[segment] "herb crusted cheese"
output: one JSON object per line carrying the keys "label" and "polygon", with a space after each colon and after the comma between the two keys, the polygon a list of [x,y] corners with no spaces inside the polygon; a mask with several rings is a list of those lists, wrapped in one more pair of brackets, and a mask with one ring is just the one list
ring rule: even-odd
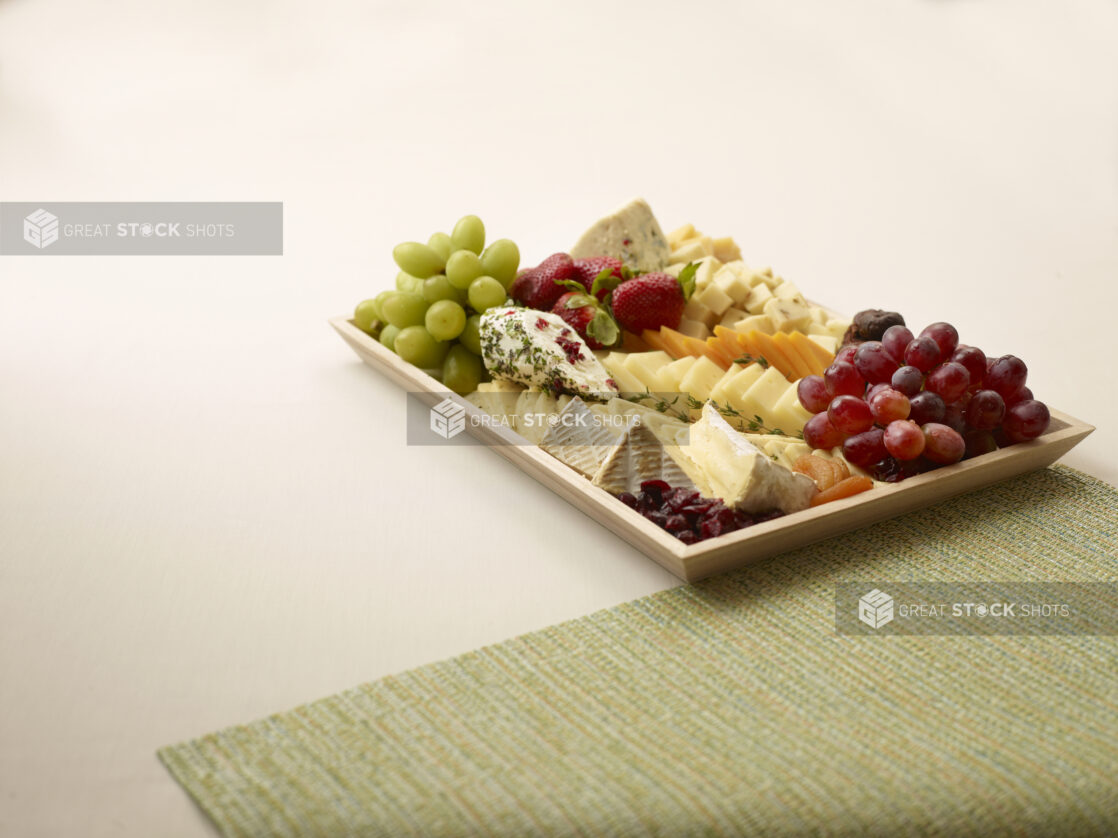
{"label": "herb crusted cheese", "polygon": [[482,317],[480,324],[480,339],[484,364],[494,379],[502,379],[536,387],[554,394],[565,393],[598,399],[608,398],[617,392],[616,384],[579,335],[557,315],[532,309],[511,307],[490,309]]}

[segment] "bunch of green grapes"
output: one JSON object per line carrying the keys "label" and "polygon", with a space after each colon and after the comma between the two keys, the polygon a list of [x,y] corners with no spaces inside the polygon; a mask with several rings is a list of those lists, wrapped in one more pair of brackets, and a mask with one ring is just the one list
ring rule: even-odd
{"label": "bunch of green grapes", "polygon": [[485,247],[485,227],[479,217],[469,214],[458,221],[451,234],[437,232],[426,243],[406,242],[395,246],[392,256],[401,270],[396,279],[396,290],[385,291],[356,306],[354,324],[369,334],[378,335],[381,343],[406,361],[439,377],[446,387],[462,395],[474,391],[484,377],[479,330],[480,317],[486,310],[506,304],[508,287],[516,276],[520,255],[516,243],[502,238]]}

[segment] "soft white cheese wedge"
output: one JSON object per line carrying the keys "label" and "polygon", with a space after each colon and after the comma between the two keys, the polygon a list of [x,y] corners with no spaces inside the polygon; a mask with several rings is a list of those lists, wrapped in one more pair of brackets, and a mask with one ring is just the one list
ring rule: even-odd
{"label": "soft white cheese wedge", "polygon": [[619,430],[591,411],[580,398],[574,397],[556,416],[555,423],[548,429],[540,443],[542,449],[585,476],[592,479],[620,437]]}
{"label": "soft white cheese wedge", "polygon": [[721,498],[728,506],[752,513],[760,513],[776,509],[788,513],[807,509],[816,490],[814,482],[804,475],[795,473],[776,463],[749,441],[745,435],[732,428],[711,404],[707,403],[703,409],[701,418],[691,426],[687,444],[680,447],[681,464],[703,496]]}
{"label": "soft white cheese wedge", "polygon": [[692,489],[692,482],[677,460],[661,442],[650,428],[638,421],[630,427],[617,445],[610,450],[592,480],[594,484],[614,494],[624,492],[639,493],[641,483],[648,480],[662,480],[673,487],[682,486]]}
{"label": "soft white cheese wedge", "polygon": [[491,309],[482,316],[480,323],[480,338],[483,362],[494,379],[506,380],[537,387],[551,394],[567,393],[587,398],[604,399],[617,392],[617,387],[610,375],[579,335],[557,315],[532,309],[512,307]]}
{"label": "soft white cheese wedge", "polygon": [[661,271],[671,262],[671,252],[667,240],[649,206],[643,199],[635,199],[614,213],[603,218],[587,230],[569,252],[573,259],[587,258],[602,255],[616,257],[633,270],[644,271]]}

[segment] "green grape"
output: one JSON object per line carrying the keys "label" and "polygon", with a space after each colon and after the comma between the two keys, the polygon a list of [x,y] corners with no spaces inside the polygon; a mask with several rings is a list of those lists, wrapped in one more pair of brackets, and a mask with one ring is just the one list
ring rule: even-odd
{"label": "green grape", "polygon": [[462,345],[458,344],[450,348],[443,365],[442,374],[442,381],[444,385],[460,395],[464,395],[475,391],[483,377],[484,369],[481,359]]}
{"label": "green grape", "polygon": [[395,351],[394,344],[396,336],[400,333],[400,329],[390,324],[383,327],[381,331],[379,339],[380,343],[390,350]]}
{"label": "green grape", "polygon": [[394,347],[397,354],[407,362],[424,369],[433,369],[438,367],[446,355],[450,345],[444,342],[437,341],[423,325],[412,325],[400,330],[395,338]]}
{"label": "green grape", "polygon": [[449,300],[441,300],[432,304],[425,314],[425,325],[429,333],[438,340],[445,341],[453,340],[459,336],[465,326],[466,320],[465,310],[456,302]]}
{"label": "green grape", "polygon": [[376,299],[367,299],[358,304],[355,309],[354,316],[354,325],[366,333],[371,333],[374,321],[381,319],[377,309],[377,303]]}
{"label": "green grape", "polygon": [[376,311],[378,320],[382,321],[386,320],[383,310],[383,304],[386,299],[396,293],[396,291],[386,290],[381,292],[374,298]]}
{"label": "green grape", "polygon": [[445,262],[439,254],[430,246],[416,242],[406,242],[396,246],[393,251],[394,259],[400,268],[407,273],[420,279],[424,279],[443,270]]}
{"label": "green grape", "polygon": [[456,250],[450,257],[446,266],[446,275],[452,286],[458,289],[467,289],[473,281],[484,273],[478,255],[470,250]]}
{"label": "green grape", "polygon": [[476,314],[467,318],[466,323],[461,333],[458,338],[460,344],[476,355],[481,355],[480,329],[480,315]]}
{"label": "green grape", "polygon": [[449,235],[441,232],[435,232],[429,239],[428,246],[437,253],[442,260],[444,265],[447,260],[454,249]]}
{"label": "green grape", "polygon": [[386,320],[397,328],[402,329],[423,323],[428,304],[420,294],[408,292],[399,292],[384,301],[382,308]]}
{"label": "green grape", "polygon": [[485,241],[485,228],[481,219],[473,215],[466,215],[457,222],[451,234],[451,240],[455,250],[468,250],[476,254],[481,254]]}
{"label": "green grape", "polygon": [[411,292],[417,291],[421,280],[401,270],[396,277],[396,288],[398,291]]}
{"label": "green grape", "polygon": [[481,264],[485,274],[496,279],[507,289],[516,275],[520,257],[519,250],[516,244],[508,239],[500,239],[491,243],[482,254],[480,258]]}
{"label": "green grape", "polygon": [[433,303],[440,300],[456,300],[458,292],[449,282],[444,274],[437,274],[422,281],[421,294],[428,303]]}
{"label": "green grape", "polygon": [[491,276],[481,276],[474,280],[469,287],[468,291],[469,301],[472,308],[479,313],[484,313],[487,309],[503,305],[506,299],[506,292],[502,284]]}

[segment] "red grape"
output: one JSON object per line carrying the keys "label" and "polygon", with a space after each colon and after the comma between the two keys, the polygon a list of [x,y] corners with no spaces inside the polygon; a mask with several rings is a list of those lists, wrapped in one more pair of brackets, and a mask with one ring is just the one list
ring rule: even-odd
{"label": "red grape", "polygon": [[892,422],[905,419],[909,416],[911,407],[909,398],[904,394],[892,388],[885,388],[872,396],[868,403],[875,421],[883,426],[887,426]]}
{"label": "red grape", "polygon": [[966,391],[970,382],[970,377],[966,367],[956,362],[949,361],[938,366],[929,373],[925,382],[926,389],[938,394],[942,397],[945,403],[952,403],[959,399]]}
{"label": "red grape", "polygon": [[883,443],[889,454],[901,461],[914,460],[923,453],[925,446],[925,437],[923,431],[916,423],[905,420],[898,420],[890,423],[884,430]]}
{"label": "red grape", "polygon": [[910,399],[911,410],[909,418],[921,425],[931,422],[940,422],[943,418],[946,406],[942,398],[937,394],[927,391],[922,391]]}
{"label": "red grape", "polygon": [[859,346],[854,357],[854,367],[868,383],[889,382],[898,365],[897,361],[892,358],[879,341],[866,341]]}
{"label": "red grape", "polygon": [[833,427],[826,412],[819,412],[804,425],[803,432],[804,442],[813,449],[822,449],[829,450],[843,443],[844,435]]}
{"label": "red grape", "polygon": [[914,337],[911,331],[905,325],[892,325],[884,332],[881,341],[885,349],[893,359],[899,363],[903,360],[905,350]]}
{"label": "red grape", "polygon": [[968,402],[965,414],[966,423],[972,428],[981,431],[989,431],[1000,425],[1005,414],[1006,406],[1002,396],[993,390],[978,390]]}
{"label": "red grape", "polygon": [[945,406],[944,414],[940,422],[962,434],[966,431],[967,427],[965,420],[965,409],[960,401]]}
{"label": "red grape", "polygon": [[848,435],[861,433],[872,427],[874,420],[870,407],[862,398],[850,395],[839,395],[833,399],[827,411],[831,425],[839,431]]}
{"label": "red grape", "polygon": [[1024,387],[1027,375],[1027,368],[1022,360],[1012,355],[1007,355],[994,360],[988,369],[984,382],[986,388],[996,391],[1004,398],[1011,396],[1017,391]]}
{"label": "red grape", "polygon": [[1034,395],[1029,387],[1026,386],[1021,388],[1008,397],[1004,397],[1005,402],[1007,407],[1026,399],[1033,399]]}
{"label": "red grape", "polygon": [[962,459],[965,453],[966,447],[963,437],[955,430],[943,424],[932,422],[922,425],[925,441],[924,456],[935,463],[943,465],[954,463]]}
{"label": "red grape", "polygon": [[882,382],[873,385],[869,387],[864,397],[865,400],[868,404],[876,394],[886,389],[892,389],[890,383]]}
{"label": "red grape", "polygon": [[965,434],[964,438],[966,446],[966,451],[965,455],[968,459],[997,450],[998,447],[993,434],[988,430],[972,430]]}
{"label": "red grape", "polygon": [[831,400],[831,396],[824,380],[820,375],[808,375],[800,380],[797,386],[797,393],[801,405],[811,413],[818,413],[826,410]]}
{"label": "red grape", "polygon": [[924,373],[913,365],[899,367],[894,373],[891,380],[892,387],[910,397],[914,396],[921,391],[924,381]]}
{"label": "red grape", "polygon": [[909,344],[904,353],[904,359],[905,364],[913,366],[924,372],[929,371],[940,362],[942,355],[940,348],[934,339],[926,334],[916,338]]}
{"label": "red grape", "polygon": [[856,352],[859,344],[846,344],[840,348],[835,357],[835,361],[841,361],[852,364]]}
{"label": "red grape", "polygon": [[851,363],[837,360],[823,372],[828,391],[832,396],[845,395],[851,395],[861,397],[865,391],[865,381]]}
{"label": "red grape", "polygon": [[854,465],[868,470],[888,456],[888,452],[884,444],[884,429],[874,427],[861,433],[848,437],[843,444],[843,453],[846,459]]}
{"label": "red grape", "polygon": [[1037,438],[1047,430],[1050,420],[1050,414],[1048,408],[1041,402],[1034,399],[1028,399],[1018,402],[1007,408],[1002,424],[1002,428],[1008,438],[1013,442],[1023,442]]}
{"label": "red grape", "polygon": [[955,350],[959,342],[959,335],[954,326],[945,322],[937,322],[926,327],[919,335],[931,337],[936,343],[939,348],[943,358],[949,358]]}
{"label": "red grape", "polygon": [[970,384],[972,388],[980,385],[985,375],[987,362],[986,356],[982,350],[976,347],[965,345],[959,345],[949,359],[960,364],[966,368],[970,376]]}

